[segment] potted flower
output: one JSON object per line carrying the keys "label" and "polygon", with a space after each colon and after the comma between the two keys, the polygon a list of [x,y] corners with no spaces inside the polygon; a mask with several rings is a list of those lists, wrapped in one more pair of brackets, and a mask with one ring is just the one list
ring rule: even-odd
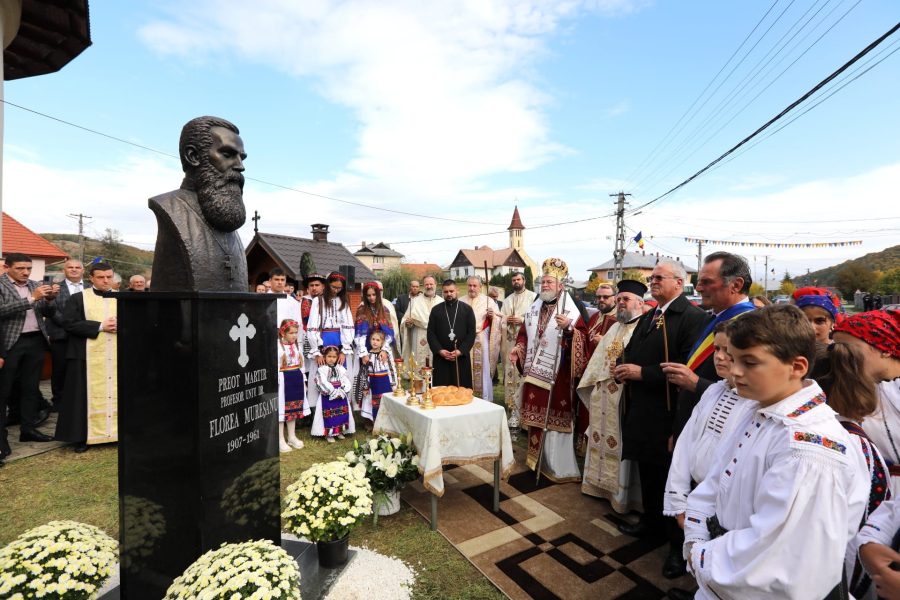
{"label": "potted flower", "polygon": [[75,600],[90,600],[96,598],[101,586],[113,573],[118,557],[117,542],[97,527],[72,521],[52,521],[44,525],[34,528],[25,532],[0,551],[0,598],[63,598]]}
{"label": "potted flower", "polygon": [[253,540],[240,543],[224,543],[217,549],[206,552],[186,569],[183,574],[175,579],[167,590],[164,600],[192,600],[198,598],[213,600],[229,600],[233,598],[277,598],[287,600],[301,600],[300,572],[296,562],[286,551],[269,540]]}
{"label": "potted flower", "polygon": [[418,465],[419,459],[410,434],[401,438],[382,435],[375,437],[360,445],[357,441],[354,441],[354,448],[345,455],[344,459],[358,471],[365,474],[372,487],[377,515],[388,515],[396,513],[400,507],[400,491],[406,483],[419,477]]}
{"label": "potted flower", "polygon": [[348,556],[349,531],[372,511],[372,490],[367,478],[344,461],[334,461],[327,463],[317,463],[302,473],[297,481],[288,487],[284,509],[282,516],[288,531],[317,543],[319,562],[324,568],[334,568],[346,563]]}

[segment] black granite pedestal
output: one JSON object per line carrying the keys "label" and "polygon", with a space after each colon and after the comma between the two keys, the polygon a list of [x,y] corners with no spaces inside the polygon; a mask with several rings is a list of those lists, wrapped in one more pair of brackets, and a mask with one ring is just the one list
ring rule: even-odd
{"label": "black granite pedestal", "polygon": [[266,538],[280,544],[280,483],[278,447],[277,334],[275,294],[199,292],[118,293],[118,381],[121,598],[129,600],[160,600],[173,579],[205,552],[226,543]]}

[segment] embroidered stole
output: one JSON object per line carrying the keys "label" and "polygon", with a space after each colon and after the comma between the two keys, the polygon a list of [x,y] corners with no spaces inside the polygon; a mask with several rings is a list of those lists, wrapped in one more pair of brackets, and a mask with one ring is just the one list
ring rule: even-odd
{"label": "embroidered stole", "polygon": [[[87,444],[117,442],[117,335],[100,331],[97,339],[86,339],[87,426]],[[107,318],[117,316],[117,305],[116,300],[99,296],[89,288],[82,293],[86,320],[102,322]]]}
{"label": "embroidered stole", "polygon": [[[556,370],[560,367],[556,362],[560,339],[558,327],[555,318],[564,299],[560,297],[543,330],[539,332],[541,309],[544,305],[544,301],[535,301],[525,315],[525,324],[528,340],[525,361],[527,368],[524,374],[523,381],[534,385],[542,389],[549,390],[556,377]],[[570,296],[565,299],[566,305],[565,315],[574,321],[579,315],[574,305],[574,301]]]}

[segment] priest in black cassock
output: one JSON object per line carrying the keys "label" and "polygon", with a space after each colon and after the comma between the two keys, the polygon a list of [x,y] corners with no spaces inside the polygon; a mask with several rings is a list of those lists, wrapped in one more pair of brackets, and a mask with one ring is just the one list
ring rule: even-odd
{"label": "priest in black cassock", "polygon": [[475,341],[476,331],[475,314],[470,306],[458,301],[458,293],[455,282],[451,279],[443,281],[442,290],[444,303],[435,306],[430,313],[427,329],[427,339],[434,358],[433,386],[456,385],[467,388],[472,388],[472,373],[470,353]]}
{"label": "priest in black cassock", "polygon": [[113,268],[108,264],[100,262],[90,266],[90,287],[71,296],[64,309],[63,325],[68,335],[68,344],[66,354],[66,382],[63,405],[60,410],[55,439],[75,444],[75,452],[82,453],[90,445],[117,441],[116,302],[114,298],[105,298],[101,295],[111,289],[113,280]]}

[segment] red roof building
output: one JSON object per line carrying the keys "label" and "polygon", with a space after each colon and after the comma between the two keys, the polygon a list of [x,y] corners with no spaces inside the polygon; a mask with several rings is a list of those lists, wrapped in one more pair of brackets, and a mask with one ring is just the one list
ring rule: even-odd
{"label": "red roof building", "polygon": [[64,251],[49,241],[35,233],[4,212],[2,216],[2,256],[15,252],[28,255],[33,261],[32,279],[37,280],[43,279],[46,265],[64,261],[68,256]]}

